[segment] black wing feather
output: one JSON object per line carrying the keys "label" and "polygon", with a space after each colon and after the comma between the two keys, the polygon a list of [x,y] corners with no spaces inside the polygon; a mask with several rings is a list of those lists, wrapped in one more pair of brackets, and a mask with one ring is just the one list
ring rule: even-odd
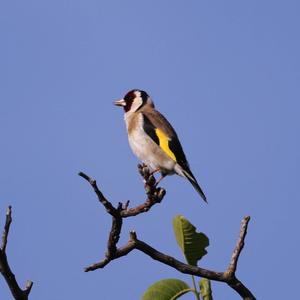
{"label": "black wing feather", "polygon": [[168,144],[170,149],[175,155],[177,163],[183,168],[185,169],[188,168],[188,163],[182,147],[179,141],[177,136],[173,136],[171,140],[170,140]]}
{"label": "black wing feather", "polygon": [[155,127],[149,119],[145,114],[142,114],[144,119],[143,126],[144,131],[147,133],[156,144],[159,145],[159,139],[156,133],[155,128]]}
{"label": "black wing feather", "polygon": [[[185,155],[183,151],[183,149],[176,134],[174,130],[172,129],[174,131],[172,136],[168,142],[168,145],[170,149],[174,154],[176,158],[176,162],[183,168],[189,170],[189,166]],[[143,124],[143,128],[144,130],[151,138],[158,146],[159,144],[159,139],[156,133],[156,128],[152,122],[150,120],[144,113],[143,115],[144,120]]]}
{"label": "black wing feather", "polygon": [[[169,148],[175,156],[177,162],[183,170],[184,175],[190,182],[206,203],[207,202],[206,197],[189,167],[189,165],[178,138],[176,133],[172,127],[164,117],[160,114],[160,118],[164,120],[169,126],[169,130],[170,130],[172,135],[169,140],[168,143]],[[159,139],[156,133],[156,128],[149,118],[144,114],[142,114],[144,119],[143,126],[144,131],[146,132],[157,145],[159,145]]]}

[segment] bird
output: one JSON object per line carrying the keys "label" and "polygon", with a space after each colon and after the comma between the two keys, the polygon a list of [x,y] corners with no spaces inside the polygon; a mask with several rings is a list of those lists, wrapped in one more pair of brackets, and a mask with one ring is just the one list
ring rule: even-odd
{"label": "bird", "polygon": [[176,174],[185,178],[189,181],[205,202],[207,202],[206,196],[197,181],[190,168],[177,134],[172,126],[169,122],[160,112],[156,110],[152,99],[145,91],[137,89],[128,91],[123,98],[114,102],[116,106],[124,107],[124,118],[127,130],[129,144],[134,154],[150,169],[152,174],[160,172],[161,176],[157,182],[156,185],[166,176]]}

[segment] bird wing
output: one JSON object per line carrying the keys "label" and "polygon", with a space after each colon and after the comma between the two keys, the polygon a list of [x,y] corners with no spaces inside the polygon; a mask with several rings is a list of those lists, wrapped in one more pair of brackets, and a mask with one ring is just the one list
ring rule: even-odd
{"label": "bird wing", "polygon": [[193,174],[190,169],[188,163],[177,135],[175,131],[171,125],[165,117],[157,111],[153,109],[149,110],[145,110],[142,112],[143,120],[143,128],[146,133],[161,149],[179,165],[181,175],[187,178],[206,203],[207,202],[206,197]]}
{"label": "bird wing", "polygon": [[189,169],[187,161],[181,145],[175,131],[171,125],[164,116],[154,109],[150,111],[146,111],[142,112],[144,122],[143,123],[143,129],[160,148],[171,158],[178,163],[181,167],[185,169]]}

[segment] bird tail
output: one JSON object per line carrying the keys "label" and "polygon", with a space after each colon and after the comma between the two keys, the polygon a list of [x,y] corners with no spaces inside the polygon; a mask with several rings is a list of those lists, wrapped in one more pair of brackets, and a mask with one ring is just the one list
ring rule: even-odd
{"label": "bird tail", "polygon": [[191,184],[192,184],[195,189],[206,203],[207,203],[207,200],[205,195],[203,191],[199,185],[196,179],[190,170],[185,170],[182,168],[181,170],[183,174],[184,177],[188,179]]}

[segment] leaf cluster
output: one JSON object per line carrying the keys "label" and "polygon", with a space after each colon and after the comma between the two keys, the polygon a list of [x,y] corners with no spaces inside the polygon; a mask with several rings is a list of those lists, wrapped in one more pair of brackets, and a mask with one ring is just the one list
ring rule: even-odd
{"label": "leaf cluster", "polygon": [[[172,278],[170,279],[165,279],[158,281],[149,287],[142,296],[141,300],[174,300],[179,298],[185,294],[190,292],[194,293],[197,300],[203,299],[204,300],[213,300],[211,286],[209,279],[203,278],[199,281],[200,292],[197,287],[194,276],[192,276],[193,286],[192,288],[185,282],[181,280]],[[187,263],[193,266],[197,266],[199,260],[207,254],[206,248],[209,246],[209,238],[203,233],[196,231],[196,227],[192,224],[182,215],[176,215],[173,220],[173,228],[176,240],[185,258]]]}

